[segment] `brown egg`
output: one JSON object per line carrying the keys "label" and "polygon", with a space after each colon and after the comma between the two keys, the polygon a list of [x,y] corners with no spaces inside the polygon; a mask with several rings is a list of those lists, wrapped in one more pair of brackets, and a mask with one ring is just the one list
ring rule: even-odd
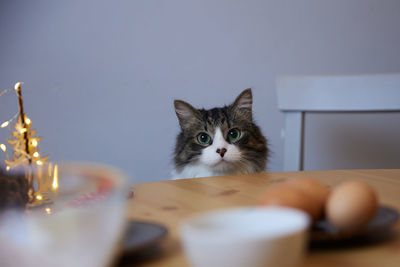
{"label": "brown egg", "polygon": [[261,205],[274,206],[279,206],[290,207],[302,210],[309,214],[313,220],[317,219],[319,214],[319,205],[303,191],[296,188],[297,187],[292,186],[287,183],[284,183],[277,185],[266,192],[263,196],[260,202]]}
{"label": "brown egg", "polygon": [[374,217],[377,209],[378,203],[376,194],[372,187],[365,183],[364,182],[352,180],[338,185],[332,191],[328,198],[326,205],[326,214],[329,221],[343,232],[352,232],[361,231],[364,226]]}
{"label": "brown egg", "polygon": [[330,192],[330,190],[326,185],[322,183],[317,180],[310,178],[300,178],[296,179],[288,180],[287,183],[292,186],[293,186],[307,194],[307,196],[313,199],[317,204],[319,208],[318,207],[319,210],[317,215],[317,219],[321,217],[323,213],[325,204]]}

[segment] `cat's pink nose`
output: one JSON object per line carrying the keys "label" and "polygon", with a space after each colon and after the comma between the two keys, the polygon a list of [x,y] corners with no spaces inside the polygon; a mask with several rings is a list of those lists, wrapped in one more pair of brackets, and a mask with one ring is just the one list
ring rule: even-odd
{"label": "cat's pink nose", "polygon": [[224,157],[224,155],[227,151],[227,149],[225,148],[220,148],[222,149],[218,148],[216,151],[216,153],[220,154],[221,157]]}

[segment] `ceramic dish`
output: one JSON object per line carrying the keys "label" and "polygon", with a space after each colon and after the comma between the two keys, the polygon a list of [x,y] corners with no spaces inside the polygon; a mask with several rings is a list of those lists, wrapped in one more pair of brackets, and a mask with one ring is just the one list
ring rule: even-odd
{"label": "ceramic dish", "polygon": [[398,221],[399,217],[398,211],[390,207],[384,206],[380,206],[377,211],[376,215],[366,227],[361,231],[357,233],[341,233],[335,226],[330,223],[326,219],[317,221],[313,226],[311,233],[311,242],[322,242],[343,241],[357,238],[377,235],[388,230]]}
{"label": "ceramic dish", "polygon": [[138,254],[155,245],[164,237],[166,236],[168,232],[167,228],[162,225],[154,223],[139,221],[130,221],[128,224],[127,230],[123,240],[123,253],[132,255],[134,254]]}

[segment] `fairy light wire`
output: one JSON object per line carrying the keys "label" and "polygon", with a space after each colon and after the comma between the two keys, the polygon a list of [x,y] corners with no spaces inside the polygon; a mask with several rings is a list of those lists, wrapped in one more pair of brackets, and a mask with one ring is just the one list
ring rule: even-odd
{"label": "fairy light wire", "polygon": [[[20,90],[20,87],[25,83],[23,82],[19,82],[15,84],[14,88],[8,88],[0,92],[0,97],[5,94],[11,91],[16,91],[18,96],[18,90]],[[19,113],[20,112],[16,112],[16,113],[13,117],[8,120],[1,123],[0,128],[4,128],[10,125],[10,123],[18,117]]]}
{"label": "fairy light wire", "polygon": [[[0,125],[1,128],[5,128],[6,127],[18,116],[19,112],[17,112],[12,118],[4,122]],[[0,92],[0,97],[5,94],[11,91],[16,90],[14,87],[14,89],[10,88],[8,88]],[[24,83],[22,82],[18,83],[21,85]]]}
{"label": "fairy light wire", "polygon": [[11,122],[12,122],[18,117],[19,113],[18,111],[12,118],[4,122],[0,125],[0,128],[4,128],[8,126],[10,126]]}
{"label": "fairy light wire", "polygon": [[[10,123],[17,117],[19,113],[17,112],[12,118],[8,120],[3,122],[0,126],[1,128],[5,128],[5,127],[9,126]],[[8,92],[12,91],[12,89],[10,88],[8,88],[0,92],[0,97]]]}
{"label": "fairy light wire", "polygon": [[6,93],[12,90],[11,88],[8,88],[0,92],[0,97]]}

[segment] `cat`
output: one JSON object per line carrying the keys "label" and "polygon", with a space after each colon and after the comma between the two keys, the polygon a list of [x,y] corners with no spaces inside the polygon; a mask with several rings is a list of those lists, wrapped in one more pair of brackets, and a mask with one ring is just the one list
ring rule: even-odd
{"label": "cat", "polygon": [[267,162],[268,151],[266,138],[262,134],[260,129],[253,120],[252,109],[253,98],[251,89],[250,88],[243,91],[232,104],[221,108],[215,108],[207,110],[203,109],[197,109],[182,100],[175,100],[174,103],[175,110],[181,130],[177,137],[174,156],[175,169],[172,174],[172,179],[191,178],[200,177],[255,173],[265,171]]}

